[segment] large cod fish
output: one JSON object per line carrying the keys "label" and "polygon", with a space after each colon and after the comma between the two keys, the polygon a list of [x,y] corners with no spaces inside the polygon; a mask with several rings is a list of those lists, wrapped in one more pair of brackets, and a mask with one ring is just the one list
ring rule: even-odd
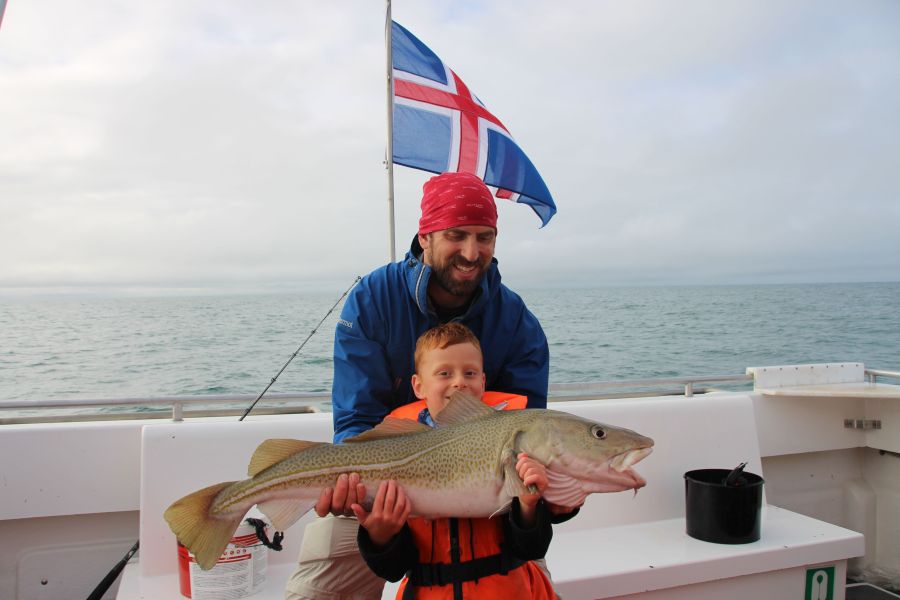
{"label": "large cod fish", "polygon": [[334,485],[339,474],[357,472],[368,492],[364,505],[371,502],[381,480],[394,479],[403,487],[411,502],[413,516],[432,518],[451,517],[487,517],[507,511],[513,499],[525,490],[515,468],[518,453],[525,452],[546,466],[549,484],[542,497],[562,506],[579,506],[589,493],[637,490],[647,483],[630,467],[652,452],[653,440],[629,430],[598,423],[566,413],[541,409],[498,411],[469,396],[457,392],[438,417],[436,429],[412,421],[389,418],[373,429],[337,445],[296,440],[273,439],[263,442],[253,455],[248,468],[249,479],[212,485],[175,501],[163,514],[178,540],[193,553],[201,569],[213,568],[248,510],[255,504],[279,532],[288,528],[315,505],[323,488]]}

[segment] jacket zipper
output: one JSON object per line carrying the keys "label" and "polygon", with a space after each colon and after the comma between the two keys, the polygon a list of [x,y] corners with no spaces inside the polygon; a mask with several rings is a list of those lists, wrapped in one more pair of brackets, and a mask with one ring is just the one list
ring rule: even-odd
{"label": "jacket zipper", "polygon": [[416,282],[415,291],[415,295],[416,303],[420,311],[427,314],[427,310],[422,307],[419,299],[420,297],[420,286],[425,267],[424,263],[420,263],[420,268],[418,276]]}

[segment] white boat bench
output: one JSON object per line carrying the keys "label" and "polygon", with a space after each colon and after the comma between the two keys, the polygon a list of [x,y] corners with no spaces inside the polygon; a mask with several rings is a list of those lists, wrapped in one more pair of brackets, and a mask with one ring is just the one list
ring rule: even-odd
{"label": "white boat bench", "polygon": [[[655,451],[636,468],[650,483],[635,496],[630,493],[592,495],[577,517],[557,527],[547,560],[559,593],[567,600],[582,598],[746,599],[763,597],[802,600],[809,571],[820,566],[836,583],[831,599],[842,600],[847,559],[864,554],[863,535],[772,506],[763,507],[762,540],[744,545],[719,545],[696,540],[685,535],[683,473],[695,468],[729,468],[747,460],[747,470],[762,475],[752,401],[748,395],[712,394],[693,398],[671,397],[553,403],[552,408],[633,429],[656,439]],[[249,418],[243,422],[153,424],[144,427],[142,443],[140,561],[126,568],[117,598],[179,599],[176,542],[161,515],[172,501],[205,485],[242,478],[254,448],[266,438],[287,437],[330,442],[332,431],[330,414]],[[286,532],[285,551],[269,553],[268,584],[254,599],[283,598],[284,583],[293,571],[304,527],[315,516],[310,514]],[[392,598],[396,585],[387,585],[384,598]]]}

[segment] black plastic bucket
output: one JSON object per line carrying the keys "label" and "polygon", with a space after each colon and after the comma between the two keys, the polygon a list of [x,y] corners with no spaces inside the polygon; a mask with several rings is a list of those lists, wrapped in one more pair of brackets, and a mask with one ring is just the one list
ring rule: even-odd
{"label": "black plastic bucket", "polygon": [[726,469],[701,469],[685,472],[686,514],[686,531],[689,536],[705,541],[726,544],[741,544],[754,542],[760,539],[760,515],[764,480],[760,476],[747,472],[741,474],[735,485],[726,486],[723,482],[732,470]]}

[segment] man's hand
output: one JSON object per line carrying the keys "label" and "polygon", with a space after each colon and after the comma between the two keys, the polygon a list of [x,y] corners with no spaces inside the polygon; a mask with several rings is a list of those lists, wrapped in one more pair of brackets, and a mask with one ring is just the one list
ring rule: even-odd
{"label": "man's hand", "polygon": [[537,488],[538,493],[534,494],[527,491],[519,496],[521,515],[525,526],[531,526],[534,522],[534,517],[537,504],[548,484],[548,480],[545,467],[524,452],[519,454],[517,458],[516,471],[526,488],[533,485]]}
{"label": "man's hand", "polygon": [[377,547],[383,547],[389,543],[391,539],[401,531],[408,518],[411,511],[411,503],[402,488],[393,480],[381,482],[375,496],[371,511],[367,512],[360,504],[353,504],[352,508],[361,526],[366,529],[373,544]]}
{"label": "man's hand", "polygon": [[340,474],[334,488],[328,487],[323,490],[318,501],[315,506],[315,511],[319,517],[323,517],[330,513],[336,516],[353,516],[352,505],[362,501],[366,495],[365,486],[360,483],[360,476],[356,473]]}

